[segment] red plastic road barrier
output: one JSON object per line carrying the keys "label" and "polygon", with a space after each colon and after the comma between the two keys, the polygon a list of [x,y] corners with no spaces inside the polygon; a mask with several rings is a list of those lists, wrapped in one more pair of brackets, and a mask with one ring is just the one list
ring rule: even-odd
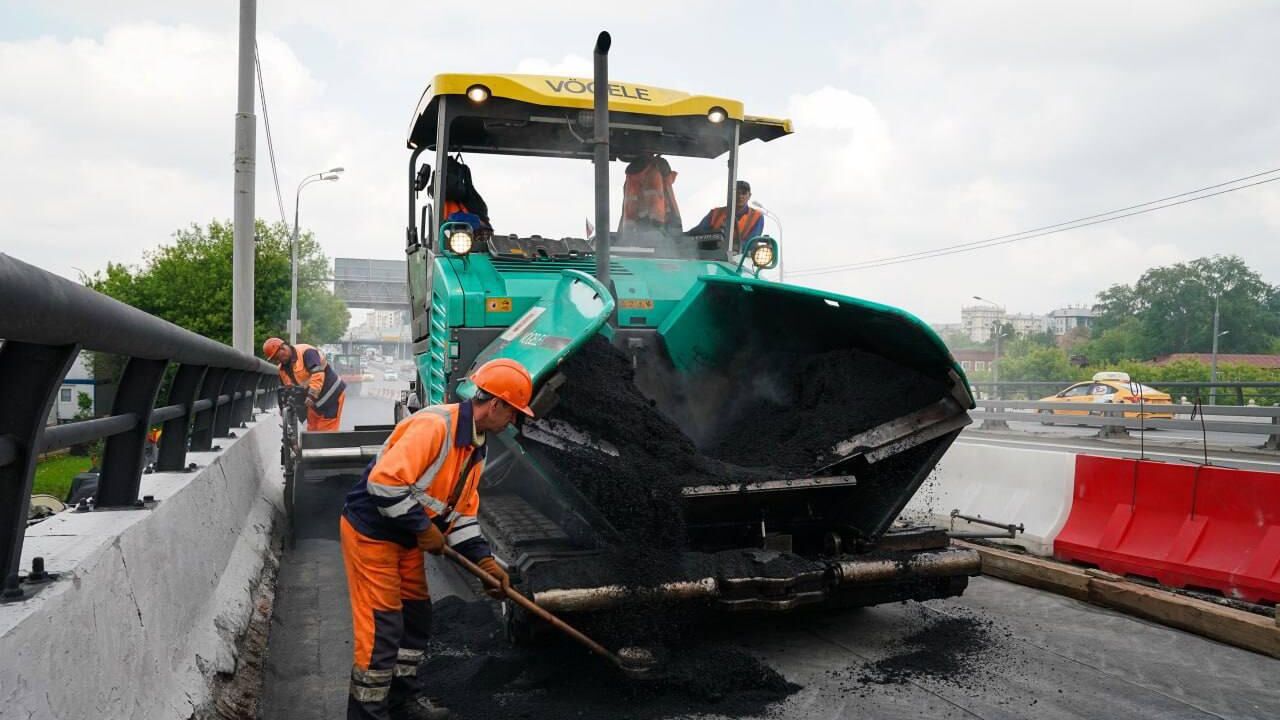
{"label": "red plastic road barrier", "polygon": [[1091,564],[1109,572],[1147,577],[1173,587],[1197,587],[1217,590],[1229,596],[1256,602],[1280,601],[1280,474],[1171,463],[1080,455],[1077,459],[1073,503],[1066,524],[1054,542],[1056,557]]}

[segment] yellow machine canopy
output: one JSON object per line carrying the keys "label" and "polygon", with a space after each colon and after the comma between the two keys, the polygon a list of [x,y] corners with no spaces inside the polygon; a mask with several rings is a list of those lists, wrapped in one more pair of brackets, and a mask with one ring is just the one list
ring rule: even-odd
{"label": "yellow machine canopy", "polygon": [[[438,74],[422,96],[409,126],[408,147],[435,149],[443,109],[448,126],[447,150],[517,155],[591,158],[593,85],[589,78],[518,75]],[[739,143],[755,140],[769,141],[792,132],[790,120],[745,115],[741,101],[613,80],[609,83],[610,151],[615,159],[649,151],[670,156],[717,157],[731,148],[736,126]]]}

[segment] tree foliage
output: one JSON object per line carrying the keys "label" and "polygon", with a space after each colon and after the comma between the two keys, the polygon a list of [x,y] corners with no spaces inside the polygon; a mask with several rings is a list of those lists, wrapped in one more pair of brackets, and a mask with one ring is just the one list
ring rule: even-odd
{"label": "tree foliage", "polygon": [[[207,226],[194,225],[174,232],[173,241],[147,253],[140,268],[110,262],[106,269],[82,280],[91,288],[206,337],[228,344],[232,341],[232,276],[233,228],[231,223],[213,219]],[[290,309],[291,261],[289,228],[282,223],[268,224],[260,220],[256,221],[255,274],[255,347],[272,335],[286,337]],[[334,342],[346,331],[350,316],[345,304],[328,290],[329,263],[311,232],[299,236],[298,304],[302,341],[314,344]]]}
{"label": "tree foliage", "polygon": [[1115,285],[1100,293],[1095,308],[1097,312],[1093,340],[1082,349],[1091,361],[1118,361],[1124,359],[1149,359],[1159,355],[1184,352],[1207,353],[1212,348],[1215,298],[1220,298],[1220,332],[1219,351],[1225,353],[1253,353],[1270,351],[1280,333],[1280,289],[1267,283],[1238,256],[1214,256],[1147,270],[1134,285]]}

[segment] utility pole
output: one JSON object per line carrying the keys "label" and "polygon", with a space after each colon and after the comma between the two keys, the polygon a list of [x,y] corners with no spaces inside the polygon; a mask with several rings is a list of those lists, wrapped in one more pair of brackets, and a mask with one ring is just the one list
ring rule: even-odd
{"label": "utility pole", "polygon": [[1219,330],[1219,324],[1220,294],[1215,297],[1215,307],[1213,319],[1213,332],[1211,362],[1210,393],[1210,405],[1216,405],[1217,358],[1218,354],[1218,344],[1220,335]]}
{"label": "utility pole", "polygon": [[255,78],[256,0],[240,0],[237,111],[235,117],[234,198],[233,233],[233,302],[232,335],[234,349],[250,354],[254,354],[255,226],[255,153],[256,149]]}

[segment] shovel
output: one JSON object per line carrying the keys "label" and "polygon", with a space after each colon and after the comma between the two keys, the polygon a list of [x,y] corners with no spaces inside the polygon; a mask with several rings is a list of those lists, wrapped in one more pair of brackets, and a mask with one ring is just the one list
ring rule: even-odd
{"label": "shovel", "polygon": [[[610,662],[629,678],[638,680],[652,679],[659,675],[657,662],[652,653],[641,647],[625,647],[616,653],[609,650],[515,590],[508,587],[504,589],[508,598]],[[446,545],[442,550],[444,555],[491,588],[502,588],[501,583],[478,566]]]}

